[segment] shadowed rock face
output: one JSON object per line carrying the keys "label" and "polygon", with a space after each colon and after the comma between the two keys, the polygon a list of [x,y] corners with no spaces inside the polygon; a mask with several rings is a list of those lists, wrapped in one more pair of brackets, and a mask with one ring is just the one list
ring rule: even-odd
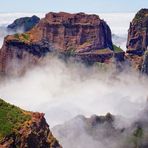
{"label": "shadowed rock face", "polygon": [[58,142],[53,136],[46,121],[44,117],[44,114],[40,113],[36,113],[30,112],[25,111],[19,108],[9,104],[0,99],[0,105],[1,109],[0,120],[6,120],[5,123],[6,126],[2,125],[1,126],[5,126],[3,128],[1,127],[0,132],[0,148],[17,148],[15,147],[24,148],[61,148],[60,144]]}
{"label": "shadowed rock face", "polygon": [[40,20],[40,18],[34,15],[35,16],[29,17],[24,17],[17,19],[11,24],[7,26],[7,28],[9,31],[16,32],[25,32],[31,30]]}
{"label": "shadowed rock face", "polygon": [[148,115],[147,108],[143,113],[139,114],[141,115],[137,121],[128,126],[124,127],[116,126],[117,124],[125,122],[125,120],[120,117],[114,116],[108,113],[106,116],[99,116],[93,115],[92,117],[88,118],[87,118],[83,116],[78,116],[62,125],[55,126],[52,130],[54,134],[57,137],[64,148],[69,148],[69,147],[73,148],[77,147],[94,148],[98,147],[105,148],[147,148],[148,146],[148,139],[147,135],[148,129]]}
{"label": "shadowed rock face", "polygon": [[130,22],[130,27],[128,33],[127,50],[127,52],[132,54],[139,55],[143,55],[144,51],[147,50],[148,42],[148,9],[141,9],[135,16],[131,23]]}
{"label": "shadowed rock face", "polygon": [[43,31],[41,32],[42,36],[46,38],[48,41],[53,43],[55,48],[55,49],[59,49],[60,51],[69,50],[73,50],[77,52],[84,52],[88,51],[93,50],[103,49],[108,47],[113,50],[111,37],[111,33],[110,29],[107,24],[96,15],[88,15],[83,13],[71,14],[62,12],[60,13],[48,13],[45,18],[46,19],[41,20],[41,21],[36,28]]}
{"label": "shadowed rock face", "polygon": [[142,66],[141,70],[142,72],[143,73],[148,75],[148,51],[146,51],[144,55]]}

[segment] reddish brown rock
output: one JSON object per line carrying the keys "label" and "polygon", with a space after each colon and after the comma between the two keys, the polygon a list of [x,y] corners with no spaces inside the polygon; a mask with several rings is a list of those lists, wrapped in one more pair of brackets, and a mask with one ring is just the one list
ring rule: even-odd
{"label": "reddish brown rock", "polygon": [[[49,128],[49,126],[46,121],[43,113],[31,112],[25,111],[21,109],[9,104],[5,102],[0,99],[1,107],[2,107],[1,111],[4,112],[8,112],[9,116],[5,118],[8,118],[9,119],[5,121],[8,122],[10,121],[7,121],[14,117],[13,114],[9,114],[9,110],[6,109],[6,107],[9,107],[9,109],[16,108],[16,114],[21,114],[22,119],[24,115],[28,117],[23,119],[25,119],[26,120],[18,121],[20,120],[16,118],[14,128],[12,128],[12,130],[8,132],[10,134],[8,134],[3,137],[2,134],[3,132],[1,128],[0,135],[0,148],[17,148],[15,147],[24,148],[62,148],[59,143],[54,137],[51,132]],[[1,113],[0,120],[4,119]],[[7,126],[10,126],[11,125],[6,123]],[[7,127],[8,129],[8,131],[10,127]],[[2,129],[5,130],[5,129],[6,128]]]}
{"label": "reddish brown rock", "polygon": [[[51,13],[46,14],[45,18],[41,19],[39,23],[30,31],[22,34],[17,34],[6,37],[2,48],[0,52],[0,70],[1,72],[10,74],[13,70],[17,60],[17,63],[22,70],[29,65],[31,65],[38,62],[38,60],[47,55],[50,51],[64,54],[75,55],[77,58],[86,59],[91,62],[103,62],[109,59],[113,56],[113,48],[111,36],[111,31],[108,25],[96,15],[88,15],[84,13],[71,14],[63,12],[57,13]],[[103,50],[103,55],[102,53]],[[21,62],[21,67],[20,65]]]}
{"label": "reddish brown rock", "polygon": [[147,67],[146,62],[142,62],[144,61],[144,55],[147,50],[148,42],[148,9],[141,9],[135,16],[131,23],[130,22],[130,27],[128,33],[127,48],[127,52],[126,57],[131,63],[133,67],[143,72],[148,70],[143,69],[146,67]]}

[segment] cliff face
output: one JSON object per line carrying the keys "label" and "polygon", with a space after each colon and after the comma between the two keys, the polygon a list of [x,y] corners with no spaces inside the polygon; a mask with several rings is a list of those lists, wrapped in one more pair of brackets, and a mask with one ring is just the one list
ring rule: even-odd
{"label": "cliff face", "polygon": [[34,148],[32,147],[41,148],[61,148],[61,147],[56,139],[54,138],[44,117],[44,114],[38,113],[34,113],[25,111],[19,108],[14,106],[7,103],[2,100],[0,100],[0,122],[1,120],[0,127],[0,147],[3,148],[13,148],[17,147],[22,148]]}
{"label": "cliff face", "polygon": [[13,23],[7,26],[8,31],[15,32],[25,32],[31,30],[40,20],[40,18],[34,15],[35,16],[29,17],[24,17],[16,19]]}
{"label": "cliff face", "polygon": [[[144,63],[146,64],[147,63],[143,62],[144,58],[145,51],[147,50],[148,42],[148,9],[141,9],[135,16],[131,23],[130,22],[130,27],[128,32],[127,49],[127,58],[131,61],[132,65],[141,71],[141,69],[145,67],[145,66],[141,65]],[[142,70],[142,71],[146,71],[144,70]]]}
{"label": "cliff face", "polygon": [[127,52],[130,53],[138,55],[142,55],[143,54],[146,49],[147,51],[148,41],[148,9],[141,9],[135,16],[133,20],[130,24],[130,29],[129,27],[128,35],[127,48],[128,48]]}
{"label": "cliff face", "polygon": [[[8,42],[6,38],[3,46],[0,52],[0,70],[1,74],[8,75],[20,75],[24,73],[26,69],[40,62],[40,59],[41,61],[43,56],[44,58],[46,54],[50,52],[50,46],[48,42],[44,40],[36,43],[28,42],[26,38],[25,37],[26,34],[22,34],[20,38],[20,36],[18,36],[19,40],[15,39],[16,40],[9,40]],[[21,40],[23,41],[18,41]]]}
{"label": "cliff face", "polygon": [[[60,51],[69,50],[73,50],[77,52],[84,52],[88,51],[93,50],[103,49],[108,47],[113,50],[111,36],[111,32],[109,26],[102,20],[96,15],[88,15],[83,13],[71,14],[63,12],[59,13],[48,13],[45,17],[45,18],[41,20],[39,24],[32,30],[32,34],[34,34],[34,39],[40,40],[43,38],[45,38],[54,45],[54,48]],[[40,36],[37,37],[34,33],[35,32],[40,32]]]}
{"label": "cliff face", "polygon": [[[23,64],[21,66],[23,70],[25,66],[30,64],[35,63],[41,58],[46,56],[50,51],[53,51],[65,55],[73,56],[77,59],[85,60],[89,62],[104,62],[114,56],[114,50],[111,37],[111,31],[108,25],[96,15],[88,15],[83,13],[71,14],[63,12],[57,13],[51,13],[46,14],[45,18],[41,19],[39,23],[32,29],[28,32],[21,34],[10,35],[5,38],[3,46],[0,52],[0,71],[6,73],[10,73],[7,71],[13,71],[14,67],[13,63],[16,63],[13,61],[18,61],[19,66],[21,62]],[[27,62],[23,62],[25,58]]]}

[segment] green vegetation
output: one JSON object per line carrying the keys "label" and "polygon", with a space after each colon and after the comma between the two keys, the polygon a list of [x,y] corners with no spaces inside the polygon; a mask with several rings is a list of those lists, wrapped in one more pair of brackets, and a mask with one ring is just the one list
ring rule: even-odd
{"label": "green vegetation", "polygon": [[110,61],[106,62],[108,61],[102,63],[100,62],[95,62],[94,66],[98,67],[102,72],[105,72],[113,68],[114,64],[110,63],[108,62]]}
{"label": "green vegetation", "polygon": [[15,36],[14,37],[17,39],[19,39],[19,34],[17,33],[13,35]]}
{"label": "green vegetation", "polygon": [[143,129],[140,127],[138,127],[135,131],[133,135],[134,135],[133,141],[136,148],[139,147],[139,146],[141,142],[141,140],[143,136]]}
{"label": "green vegetation", "polygon": [[113,45],[113,46],[115,53],[122,52],[124,51],[119,47],[118,47],[115,45]]}
{"label": "green vegetation", "polygon": [[25,33],[21,34],[16,33],[18,34],[14,34],[14,36],[15,38],[24,42],[27,41],[29,41],[30,37],[29,34]]}
{"label": "green vegetation", "polygon": [[23,33],[22,36],[25,40],[29,40],[29,34]]}
{"label": "green vegetation", "polygon": [[68,56],[69,58],[69,56],[73,56],[75,53],[75,48],[73,47],[69,47],[65,53],[67,57]]}
{"label": "green vegetation", "polygon": [[0,100],[0,140],[2,140],[2,138],[10,134],[15,131],[26,121],[30,120],[31,118],[31,116],[24,113],[24,111],[19,108],[14,106],[15,105],[9,105],[11,104],[7,103],[1,99]]}
{"label": "green vegetation", "polygon": [[135,131],[133,133],[131,137],[129,137],[129,141],[134,147],[135,148],[139,148],[141,144],[144,134],[144,132],[142,128],[141,127],[137,127]]}

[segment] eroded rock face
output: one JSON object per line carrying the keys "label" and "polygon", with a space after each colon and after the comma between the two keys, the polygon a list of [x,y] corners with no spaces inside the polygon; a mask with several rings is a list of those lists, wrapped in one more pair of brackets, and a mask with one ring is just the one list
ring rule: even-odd
{"label": "eroded rock face", "polygon": [[55,48],[61,50],[61,51],[70,49],[79,52],[84,52],[88,51],[93,50],[103,49],[108,47],[113,50],[111,36],[111,32],[109,26],[102,20],[96,15],[88,15],[83,13],[73,14],[71,14],[62,12],[60,13],[48,13],[45,18],[46,19],[41,20],[37,27],[38,29],[42,30],[42,35],[50,42],[54,43]]}
{"label": "eroded rock face", "polygon": [[16,19],[13,23],[7,26],[8,31],[15,32],[25,32],[31,30],[40,20],[40,18],[34,15],[35,16],[29,17],[24,17]]}
{"label": "eroded rock face", "polygon": [[21,148],[34,148],[32,147],[41,148],[61,148],[61,147],[58,142],[53,136],[49,128],[48,124],[47,124],[43,115],[44,114],[34,113],[32,115],[32,120],[25,123],[24,127],[23,127],[19,130],[17,134],[13,134],[6,137],[1,143],[2,147],[9,148],[13,147],[17,147],[17,146]]}
{"label": "eroded rock face", "polygon": [[57,13],[51,13],[46,14],[45,18],[41,19],[39,23],[32,29],[28,32],[21,34],[10,35],[6,37],[2,48],[0,52],[0,71],[4,73],[9,73],[8,70],[11,71],[15,68],[9,63],[14,63],[10,61],[19,60],[18,64],[25,59],[29,59],[25,65],[35,63],[41,58],[45,57],[50,51],[66,55],[72,55],[78,59],[84,59],[89,62],[104,62],[112,57],[113,57],[113,48],[111,36],[111,31],[108,25],[96,15],[88,15],[84,13],[71,14],[63,12]]}
{"label": "eroded rock face", "polygon": [[[148,9],[141,9],[135,16],[131,23],[130,22],[130,27],[128,33],[127,49],[127,53],[126,55],[129,60],[134,67],[135,68],[143,72],[145,72],[144,67],[146,67],[146,62],[145,57],[144,59],[144,54],[147,50],[148,42]],[[142,61],[144,61],[145,59],[145,62]]]}
{"label": "eroded rock face", "polygon": [[127,52],[132,54],[139,55],[143,55],[144,51],[147,50],[148,42],[148,9],[141,9],[135,16],[131,23],[130,22],[130,27],[128,33],[127,50],[128,48]]}
{"label": "eroded rock face", "polygon": [[[9,116],[7,114],[6,118],[9,118],[7,119],[5,125],[6,123],[8,130],[11,126],[10,123],[8,125],[9,120],[11,120],[14,122],[11,118],[13,118],[13,112],[15,107],[15,113],[23,119],[23,123],[21,119],[15,117],[15,124],[13,128],[6,134],[6,130],[5,132],[5,136],[3,135],[5,128],[2,130],[1,128],[0,135],[0,147],[3,148],[17,148],[15,147],[24,148],[62,148],[59,143],[54,137],[51,132],[47,123],[44,117],[44,114],[40,113],[27,112],[27,111],[22,110],[3,101],[3,102],[0,100],[2,104],[0,104],[3,109],[3,112],[8,112]],[[6,107],[12,108],[12,110],[9,115],[9,110],[6,109]],[[3,115],[1,112],[0,119],[1,120],[3,120]],[[27,118],[24,117],[24,119],[23,116],[27,116]],[[7,126],[9,125],[10,127]]]}

